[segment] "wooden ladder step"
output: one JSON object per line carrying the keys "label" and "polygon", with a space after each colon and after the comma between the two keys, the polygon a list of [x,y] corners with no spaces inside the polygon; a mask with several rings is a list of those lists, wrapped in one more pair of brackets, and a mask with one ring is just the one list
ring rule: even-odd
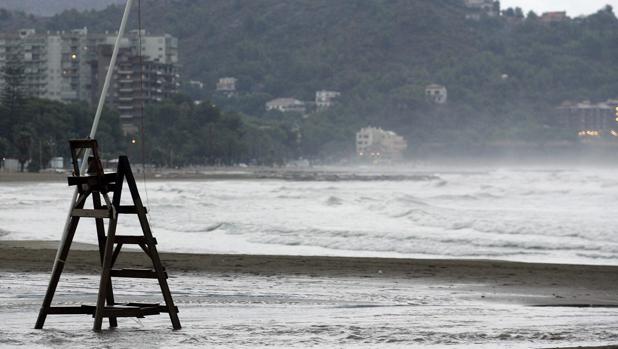
{"label": "wooden ladder step", "polygon": [[[123,305],[130,306],[148,307],[152,307],[155,306],[159,308],[159,312],[164,313],[169,313],[169,310],[167,306],[158,304],[144,303],[136,303],[132,302],[130,303],[126,303]],[[178,307],[174,306],[172,311],[175,313],[179,313]]]}
{"label": "wooden ladder step", "polygon": [[71,213],[71,216],[75,217],[94,218],[110,218],[111,214],[110,210],[104,209],[73,209]]}
{"label": "wooden ladder step", "polygon": [[[156,271],[149,269],[113,269],[109,272],[112,277],[135,278],[144,278],[157,279],[158,277]],[[167,273],[163,272],[164,279],[167,279],[168,277]]]}
{"label": "wooden ladder step", "polygon": [[103,312],[103,317],[133,317],[142,318],[149,315],[160,315],[160,306],[157,304],[152,306],[136,306],[120,305],[108,306],[104,307]]}
{"label": "wooden ladder step", "polygon": [[[133,236],[121,235],[117,235],[113,238],[115,243],[128,244],[146,244],[147,242],[145,236]],[[156,246],[157,242],[156,238],[152,238],[152,241]]]}
{"label": "wooden ladder step", "polygon": [[[139,213],[137,207],[132,205],[122,205],[117,207],[117,213],[122,214],[137,214]],[[144,207],[144,213],[148,213],[148,211],[146,207]],[[102,206],[102,209],[107,209],[107,206]]]}
{"label": "wooden ladder step", "polygon": [[[157,303],[153,304],[149,303],[126,303],[124,304],[116,304],[112,306],[105,306],[103,313],[103,317],[142,317],[150,315],[157,315],[161,313],[169,313],[168,307]],[[96,306],[92,305],[80,305],[78,306],[58,306],[50,307],[48,313],[50,315],[86,314],[95,316]],[[178,307],[174,306],[172,312],[179,313]]]}
{"label": "wooden ladder step", "polygon": [[[109,184],[113,183],[116,179],[117,175],[116,173],[105,173],[102,178],[94,175],[70,176],[67,178],[68,186],[83,185],[100,185]],[[100,181],[103,180],[103,182]]]}
{"label": "wooden ladder step", "polygon": [[80,306],[55,306],[49,308],[48,314],[53,315],[77,314],[94,314],[95,307],[92,306],[82,305]]}

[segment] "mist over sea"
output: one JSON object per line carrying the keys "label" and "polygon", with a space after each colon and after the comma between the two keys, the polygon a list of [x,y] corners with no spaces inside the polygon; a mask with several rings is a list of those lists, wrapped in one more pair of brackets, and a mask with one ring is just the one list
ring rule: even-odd
{"label": "mist over sea", "polygon": [[[618,208],[618,170],[589,168],[574,169],[502,169],[463,171],[397,171],[388,175],[362,172],[354,175],[329,172],[328,176],[313,172],[296,179],[150,180],[140,186],[144,202],[149,206],[153,230],[162,251],[268,254],[494,259],[551,263],[618,264],[618,236],[616,232]],[[63,183],[0,183],[0,239],[31,240],[56,240],[60,238],[72,190]],[[74,240],[96,244],[94,224],[84,218]],[[137,218],[121,215],[118,234],[139,233]]]}

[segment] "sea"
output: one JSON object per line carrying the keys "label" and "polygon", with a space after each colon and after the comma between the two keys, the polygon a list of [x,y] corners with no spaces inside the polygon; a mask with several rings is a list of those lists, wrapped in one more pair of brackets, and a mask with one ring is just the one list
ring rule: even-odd
{"label": "sea", "polygon": [[[264,173],[207,171],[189,176],[201,179],[139,179],[139,185],[160,250],[180,252],[481,259],[558,263],[618,265],[618,237],[616,229],[618,206],[618,170],[586,168],[504,168],[434,168],[378,168],[277,170]],[[119,319],[119,329],[91,332],[92,317],[80,315],[50,316],[43,331],[32,329],[50,276],[45,272],[0,270],[0,348],[42,347],[109,348],[193,347],[370,348],[542,348],[615,343],[618,338],[616,308],[530,307],[510,302],[488,301],[474,289],[487,285],[409,278],[370,278],[299,275],[174,272],[169,281],[184,329],[172,332],[166,315],[139,319]],[[0,182],[0,240],[57,240],[61,237],[73,189],[61,182]],[[63,273],[54,304],[73,305],[93,302],[97,295],[98,275]],[[113,282],[117,300],[160,302],[156,282],[117,280]],[[74,241],[96,243],[95,226],[89,219],[82,219]],[[140,228],[135,216],[122,215],[117,234],[138,234]],[[554,290],[547,290],[547,299],[558,297]]]}
{"label": "sea", "polygon": [[[291,175],[247,176],[222,175],[200,179],[156,179],[138,180],[142,198],[149,211],[149,219],[160,250],[199,253],[220,253],[432,258],[482,259],[556,263],[618,265],[618,169],[585,167],[557,168],[507,166],[499,168],[385,168],[312,169],[295,172]],[[73,189],[61,182],[0,182],[0,240],[60,240]],[[96,243],[96,234],[93,222],[83,219],[74,241]],[[135,216],[120,216],[118,234],[139,234],[139,224]]]}

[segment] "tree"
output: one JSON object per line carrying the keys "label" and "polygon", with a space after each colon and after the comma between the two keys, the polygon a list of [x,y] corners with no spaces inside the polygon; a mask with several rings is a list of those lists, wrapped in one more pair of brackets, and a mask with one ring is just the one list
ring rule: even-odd
{"label": "tree", "polygon": [[17,153],[17,159],[20,165],[20,172],[24,172],[25,165],[31,158],[31,151],[33,140],[31,131],[24,128],[16,132],[16,135],[14,141]]}
{"label": "tree", "polygon": [[10,147],[10,143],[7,138],[1,137],[0,138],[0,160],[9,156]]}
{"label": "tree", "polygon": [[529,11],[527,15],[527,19],[533,21],[539,20],[538,19],[538,15],[533,11]]}
{"label": "tree", "polygon": [[17,55],[13,54],[11,55],[7,55],[8,59],[4,67],[0,71],[2,78],[4,81],[4,87],[1,96],[1,101],[12,119],[16,119],[24,104],[23,83],[25,78],[24,71],[24,67]]}

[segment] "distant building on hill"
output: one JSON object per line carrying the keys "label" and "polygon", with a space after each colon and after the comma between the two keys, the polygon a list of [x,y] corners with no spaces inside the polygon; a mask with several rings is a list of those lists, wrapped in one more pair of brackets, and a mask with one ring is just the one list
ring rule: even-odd
{"label": "distant building on hill", "polygon": [[427,100],[434,103],[439,104],[446,104],[448,96],[447,89],[445,86],[437,84],[431,84],[425,87],[425,95]]}
{"label": "distant building on hill", "polygon": [[269,101],[265,104],[265,109],[268,111],[276,110],[282,112],[291,112],[306,113],[306,107],[304,102],[294,98],[277,98]]}
{"label": "distant building on hill", "polygon": [[613,99],[600,103],[592,103],[589,101],[575,102],[563,102],[558,108],[559,119],[558,123],[577,134],[580,138],[590,138],[606,136],[613,137],[618,137],[618,99]]}
{"label": "distant building on hill", "polygon": [[323,110],[328,108],[332,106],[334,102],[335,99],[341,95],[341,93],[336,91],[335,91],[319,90],[321,91],[316,91],[315,102],[316,106],[318,110]]}
{"label": "distant building on hill", "polygon": [[361,129],[356,135],[356,148],[357,154],[360,158],[381,159],[379,158],[394,159],[401,158],[402,154],[407,148],[407,143],[404,138],[391,131],[386,131],[380,128],[371,127],[367,127]]}
{"label": "distant building on hill", "polygon": [[219,79],[216,85],[216,91],[225,95],[229,97],[230,97],[236,94],[237,90],[236,84],[238,80],[236,78],[232,77],[224,77]]}
{"label": "distant building on hill", "polygon": [[553,12],[546,12],[542,14],[539,18],[539,20],[545,23],[561,22],[571,19],[567,16],[567,12],[563,11],[555,11]]}
{"label": "distant building on hill", "polygon": [[195,88],[202,89],[204,88],[204,83],[202,81],[196,80],[190,80],[186,83],[190,86]]}
{"label": "distant building on hill", "polygon": [[468,9],[468,13],[466,14],[466,18],[469,19],[479,20],[483,15],[491,17],[498,17],[500,14],[500,2],[492,0],[464,0],[464,4]]}

